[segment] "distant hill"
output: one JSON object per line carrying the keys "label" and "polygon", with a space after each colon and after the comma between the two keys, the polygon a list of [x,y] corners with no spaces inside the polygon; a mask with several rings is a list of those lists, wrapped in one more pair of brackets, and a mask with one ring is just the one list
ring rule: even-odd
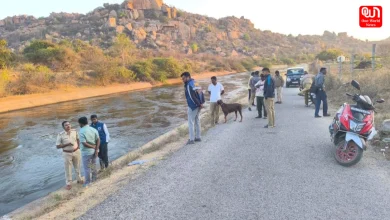
{"label": "distant hill", "polygon": [[326,30],[322,36],[316,35],[300,35],[296,37],[255,29],[253,23],[249,20],[244,18],[228,17],[217,19],[181,11],[167,5],[161,0],[129,0],[120,4],[106,4],[102,7],[97,8],[87,14],[63,13],[53,13],[48,17],[37,18],[25,15],[21,16],[8,17],[0,21],[0,37],[8,41],[10,47],[16,50],[23,49],[32,39],[44,39],[54,42],[58,42],[63,39],[79,39],[104,48],[110,46],[117,33],[125,33],[134,41],[138,48],[152,48],[156,50],[166,50],[189,54],[194,52],[212,54],[220,56],[235,56],[240,55],[256,57],[282,57],[312,54],[316,54],[325,48],[340,48],[346,52],[353,51],[360,53],[370,52],[370,42],[362,41],[349,36],[345,33],[333,33]]}

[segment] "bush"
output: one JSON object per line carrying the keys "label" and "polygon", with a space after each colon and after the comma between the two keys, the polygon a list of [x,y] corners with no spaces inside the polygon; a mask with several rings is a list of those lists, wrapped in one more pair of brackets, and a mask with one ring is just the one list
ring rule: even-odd
{"label": "bush", "polygon": [[284,64],[288,65],[292,65],[296,63],[295,62],[293,59],[289,58],[283,58],[279,60]]}
{"label": "bush", "polygon": [[6,94],[6,88],[8,84],[10,81],[10,71],[6,69],[2,69],[4,70],[0,70],[0,97],[6,96],[7,92]]}
{"label": "bush", "polygon": [[128,69],[124,67],[118,67],[117,72],[116,70],[117,76],[118,81],[127,82],[131,82],[135,81],[137,77],[135,73],[133,71]]}
{"label": "bush", "polygon": [[193,43],[191,46],[192,51],[195,53],[197,52],[199,48],[197,43]]}
{"label": "bush", "polygon": [[3,40],[0,40],[0,70],[3,69],[7,68],[7,66],[10,66],[13,56],[13,54],[9,48],[7,46],[7,41]]}
{"label": "bush", "polygon": [[271,62],[266,60],[263,60],[259,62],[259,66],[265,68],[271,68],[272,67],[272,63]]}
{"label": "bush", "polygon": [[316,56],[317,59],[322,60],[322,61],[333,60],[337,59],[338,56],[342,55],[343,52],[339,49],[330,49],[322,51]]}
{"label": "bush", "polygon": [[152,82],[153,80],[152,76],[150,75],[152,74],[154,69],[153,67],[153,63],[149,60],[150,61],[140,61],[131,66],[131,70],[136,74],[137,79],[141,80],[142,81],[147,81]]}
{"label": "bush", "polygon": [[179,77],[183,69],[181,66],[181,65],[176,59],[172,58],[156,58],[152,60],[152,62],[155,66],[155,70],[159,71],[164,71],[167,78],[175,78]]}
{"label": "bush", "polygon": [[248,71],[250,71],[255,67],[256,67],[255,61],[252,59],[245,59],[241,61],[242,66]]}

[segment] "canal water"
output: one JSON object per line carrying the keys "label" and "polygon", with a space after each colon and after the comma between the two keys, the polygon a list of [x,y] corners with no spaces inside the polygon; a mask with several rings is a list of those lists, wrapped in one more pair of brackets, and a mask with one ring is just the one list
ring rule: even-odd
{"label": "canal water", "polygon": [[[106,123],[112,139],[109,144],[109,159],[114,160],[154,139],[185,122],[187,117],[183,85],[173,85],[146,90],[123,93],[75,101],[1,114],[0,117],[0,217],[30,202],[40,198],[64,186],[65,180],[62,154],[55,146],[57,134],[62,131],[61,122],[68,119],[76,130],[80,129],[77,122],[79,117],[85,116],[89,118],[90,114],[97,114],[100,121]],[[222,97],[225,102],[229,102],[230,99],[247,92],[246,85],[248,78],[248,73],[243,73],[218,77],[219,81],[224,85],[226,94]],[[203,90],[207,90],[210,80],[198,80]]]}

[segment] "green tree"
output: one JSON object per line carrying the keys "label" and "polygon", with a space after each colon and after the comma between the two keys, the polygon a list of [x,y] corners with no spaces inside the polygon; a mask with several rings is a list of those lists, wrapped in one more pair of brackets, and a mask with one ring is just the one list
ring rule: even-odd
{"label": "green tree", "polygon": [[322,61],[333,60],[338,59],[336,58],[344,53],[339,49],[327,49],[322,51],[318,54],[317,54],[316,58]]}
{"label": "green tree", "polygon": [[123,67],[124,67],[132,62],[134,57],[136,47],[135,46],[131,40],[124,34],[118,34],[113,44],[110,49],[111,54],[113,57],[117,57],[121,59],[121,63]]}
{"label": "green tree", "polygon": [[4,69],[8,66],[9,66],[12,60],[13,55],[11,51],[7,46],[7,41],[5,40],[0,40],[0,69]]}

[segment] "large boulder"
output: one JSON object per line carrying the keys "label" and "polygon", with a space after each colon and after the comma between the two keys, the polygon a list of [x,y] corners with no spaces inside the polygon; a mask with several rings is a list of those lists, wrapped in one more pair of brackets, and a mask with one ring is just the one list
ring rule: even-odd
{"label": "large boulder", "polygon": [[117,12],[114,10],[112,10],[109,15],[110,18],[117,18],[118,16]]}
{"label": "large boulder", "polygon": [[128,9],[148,10],[149,9],[157,10],[161,10],[162,4],[163,6],[163,1],[161,0],[127,0],[123,5]]}
{"label": "large boulder", "polygon": [[390,141],[390,119],[385,120],[382,124],[382,125],[380,129],[380,137],[383,142],[385,142],[389,143]]}
{"label": "large boulder", "polygon": [[125,29],[125,27],[123,26],[117,26],[116,28],[116,32],[119,33],[123,33],[123,32]]}
{"label": "large boulder", "polygon": [[116,18],[109,18],[108,23],[108,27],[116,28],[115,27],[117,26],[116,22]]}
{"label": "large boulder", "polygon": [[147,35],[146,31],[142,28],[137,28],[139,29],[133,30],[134,39],[140,41],[142,41],[146,39]]}

